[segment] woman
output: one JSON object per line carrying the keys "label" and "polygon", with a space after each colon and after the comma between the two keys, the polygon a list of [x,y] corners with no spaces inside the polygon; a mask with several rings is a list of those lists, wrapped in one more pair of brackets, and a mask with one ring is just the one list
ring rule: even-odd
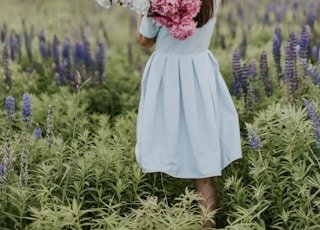
{"label": "woman", "polygon": [[[149,16],[140,16],[138,22],[138,39],[142,47],[149,49],[155,45],[155,50],[146,65],[142,80],[137,129],[136,159],[138,163],[144,172],[162,172],[177,178],[193,178],[196,190],[204,199],[199,203],[210,211],[216,210],[217,204],[216,191],[214,177],[221,175],[221,170],[235,160],[242,157],[240,139],[238,116],[228,89],[219,70],[219,66],[213,55],[208,49],[216,21],[217,12],[220,4],[223,4],[223,0],[203,0],[200,11],[194,20],[198,23],[195,33],[190,37],[184,40],[175,39],[169,33],[166,27],[162,27],[152,22]],[[203,224],[204,228],[213,227],[213,221],[209,221]]]}

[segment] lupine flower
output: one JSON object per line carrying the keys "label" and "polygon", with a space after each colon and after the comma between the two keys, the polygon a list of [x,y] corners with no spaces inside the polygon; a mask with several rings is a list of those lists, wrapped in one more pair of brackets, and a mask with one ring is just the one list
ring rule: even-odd
{"label": "lupine flower", "polygon": [[241,86],[240,77],[240,73],[241,65],[240,61],[241,57],[240,54],[240,50],[238,49],[236,49],[233,54],[232,61],[232,71],[234,79],[233,86],[233,95],[236,96],[237,99],[240,99],[241,95],[241,91],[240,90]]}
{"label": "lupine flower", "polygon": [[296,64],[296,60],[298,55],[298,43],[297,39],[298,41],[296,34],[294,32],[290,32],[289,39],[289,46],[292,51],[293,56],[294,64]]}
{"label": "lupine flower", "polygon": [[275,34],[276,35],[280,43],[280,47],[281,46],[282,40],[282,31],[280,27],[278,25],[275,29],[274,35]]}
{"label": "lupine flower", "polygon": [[314,10],[312,9],[310,9],[309,13],[307,15],[307,24],[311,27],[313,28],[314,26],[314,24],[316,20],[317,16]]}
{"label": "lupine flower", "polygon": [[71,67],[70,54],[70,39],[67,35],[64,39],[64,45],[63,43],[62,53],[63,61],[65,68],[69,71]]}
{"label": "lupine flower", "polygon": [[53,122],[53,108],[51,104],[48,106],[48,110],[47,125],[46,136],[49,149],[50,147],[51,149],[51,147],[53,143],[53,131],[54,127]]}
{"label": "lupine flower", "polygon": [[256,59],[251,59],[249,62],[249,68],[248,66],[249,75],[252,76],[252,80],[255,81],[256,81],[257,72],[256,65]]}
{"label": "lupine flower", "polygon": [[4,71],[4,81],[6,84],[8,88],[8,91],[10,91],[12,85],[11,72],[9,68],[9,61],[8,44],[6,43],[4,44],[3,53],[3,59],[2,59]]}
{"label": "lupine flower", "polygon": [[22,189],[25,189],[27,187],[28,183],[28,150],[25,148],[23,148],[21,156],[20,171],[19,184]]}
{"label": "lupine flower", "polygon": [[57,72],[59,69],[60,60],[59,59],[59,41],[56,35],[54,35],[52,49],[52,54],[55,65],[55,71]]}
{"label": "lupine flower", "polygon": [[3,160],[0,165],[0,175],[1,177],[4,176],[4,165]]}
{"label": "lupine flower", "polygon": [[[300,44],[299,53],[300,59],[306,59],[310,56],[311,52],[311,30],[309,26],[310,25],[303,25],[300,40]],[[306,63],[301,63],[304,64]]]}
{"label": "lupine flower", "polygon": [[46,46],[46,42],[45,37],[43,31],[42,31],[38,34],[39,42],[39,47],[40,53],[42,57],[42,58],[46,60],[48,58],[48,54]]}
{"label": "lupine flower", "polygon": [[91,54],[90,44],[88,40],[86,38],[83,44],[84,44],[84,51],[83,49],[84,53],[83,52],[84,56],[83,55],[84,61],[83,59],[86,69],[87,70],[91,70],[93,66],[92,67],[93,61]]}
{"label": "lupine flower", "polygon": [[268,64],[267,55],[265,51],[263,51],[260,57],[260,69],[261,77],[264,83],[265,92],[267,96],[267,97],[271,97],[273,94],[273,90],[271,80],[269,76]]}
{"label": "lupine flower", "polygon": [[32,60],[32,53],[31,40],[29,35],[25,27],[24,30],[24,38],[26,50],[28,58],[31,63]]}
{"label": "lupine flower", "polygon": [[273,40],[273,58],[275,63],[278,79],[279,80],[280,80],[281,72],[282,72],[281,67],[281,41],[279,39],[278,35],[275,34]]}
{"label": "lupine flower", "polygon": [[37,123],[35,128],[34,131],[34,137],[37,139],[42,139],[43,138],[42,133],[42,131],[38,123]]}
{"label": "lupine flower", "polygon": [[9,129],[6,135],[6,142],[4,146],[4,154],[2,163],[3,167],[3,177],[6,182],[9,182],[10,180],[12,168],[12,161],[13,161],[11,143],[11,129]]}
{"label": "lupine flower", "polygon": [[15,111],[15,102],[13,97],[11,96],[7,96],[6,99],[6,106],[7,116],[7,120],[10,124],[11,122],[13,119],[13,118]]}
{"label": "lupine flower", "polygon": [[29,94],[27,93],[26,92],[23,96],[22,103],[22,112],[23,120],[26,124],[26,127],[29,127],[30,123],[30,119],[32,111],[31,104],[31,99]]}
{"label": "lupine flower", "polygon": [[252,149],[255,150],[263,148],[262,142],[261,141],[259,137],[249,124],[245,123],[248,134],[248,136],[250,143]]}
{"label": "lupine flower", "polygon": [[241,84],[242,91],[244,95],[244,96],[245,101],[248,93],[249,83],[249,76],[248,69],[245,63],[240,69],[240,86]]}
{"label": "lupine flower", "polygon": [[18,50],[19,42],[16,36],[14,35],[16,34],[11,33],[10,38],[10,54],[11,60],[15,60],[16,56],[15,55]]}
{"label": "lupine flower", "polygon": [[293,51],[290,46],[287,46],[286,51],[285,70],[285,80],[287,87],[287,94],[288,100],[292,102],[293,101],[295,97],[295,93],[298,87],[298,83],[296,66],[294,62],[294,56]]}
{"label": "lupine flower", "polygon": [[320,148],[320,122],[319,117],[316,110],[315,106],[310,102],[306,99],[302,98],[304,99],[302,99],[309,117],[310,121],[311,120],[313,128],[314,128],[314,132],[316,137],[316,141],[318,145],[318,148]]}
{"label": "lupine flower", "polygon": [[74,62],[76,66],[80,66],[81,65],[84,58],[84,48],[82,43],[80,42],[76,42],[74,47],[73,58]]}
{"label": "lupine flower", "polygon": [[103,44],[101,43],[100,43],[97,48],[96,55],[96,59],[98,75],[100,84],[102,84],[102,81],[104,77],[105,65],[105,48]]}
{"label": "lupine flower", "polygon": [[270,20],[269,15],[270,14],[269,9],[266,9],[266,10],[262,19],[262,23],[266,25],[270,24]]}

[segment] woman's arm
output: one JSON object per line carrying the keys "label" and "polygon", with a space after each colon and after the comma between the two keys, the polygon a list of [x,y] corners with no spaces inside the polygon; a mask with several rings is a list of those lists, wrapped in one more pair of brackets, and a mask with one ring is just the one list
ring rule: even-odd
{"label": "woman's arm", "polygon": [[153,38],[149,38],[145,37],[141,34],[139,32],[139,28],[140,30],[141,23],[143,16],[144,15],[139,15],[138,19],[137,28],[137,36],[139,43],[142,48],[148,49],[152,48],[152,47],[155,43],[156,42],[156,38],[155,37]]}

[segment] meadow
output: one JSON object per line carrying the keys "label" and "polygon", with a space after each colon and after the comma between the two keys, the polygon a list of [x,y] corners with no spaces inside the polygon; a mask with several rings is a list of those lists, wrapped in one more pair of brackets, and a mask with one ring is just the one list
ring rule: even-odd
{"label": "meadow", "polygon": [[233,230],[292,229],[320,229],[320,120],[317,112],[320,108],[319,96],[320,72],[320,1],[310,0],[299,0],[227,1],[221,10],[210,48],[220,64],[220,70],[225,79],[239,114],[241,129],[243,157],[224,169],[222,176],[217,178],[219,208],[215,213],[199,212],[197,201],[201,198],[194,191],[192,180],[175,179],[161,173],[143,174],[137,164],[134,155],[136,124],[142,71],[152,51],[143,50],[136,42],[136,14],[126,7],[114,6],[108,10],[98,6],[94,0],[43,1],[39,0],[1,0],[0,15],[0,192],[0,229],[135,229],[144,230],[155,229],[194,230],[201,229],[201,223],[214,215],[218,229]]}

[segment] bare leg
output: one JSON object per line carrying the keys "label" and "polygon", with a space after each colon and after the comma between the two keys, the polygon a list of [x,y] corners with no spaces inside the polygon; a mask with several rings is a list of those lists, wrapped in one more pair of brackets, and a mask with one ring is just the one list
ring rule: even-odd
{"label": "bare leg", "polygon": [[[214,211],[217,207],[217,194],[215,185],[215,181],[213,177],[208,178],[196,179],[195,178],[194,183],[196,191],[202,196],[203,199],[198,203],[208,210],[208,212]],[[204,229],[210,228],[212,228],[215,226],[209,221],[208,221],[202,225]]]}

